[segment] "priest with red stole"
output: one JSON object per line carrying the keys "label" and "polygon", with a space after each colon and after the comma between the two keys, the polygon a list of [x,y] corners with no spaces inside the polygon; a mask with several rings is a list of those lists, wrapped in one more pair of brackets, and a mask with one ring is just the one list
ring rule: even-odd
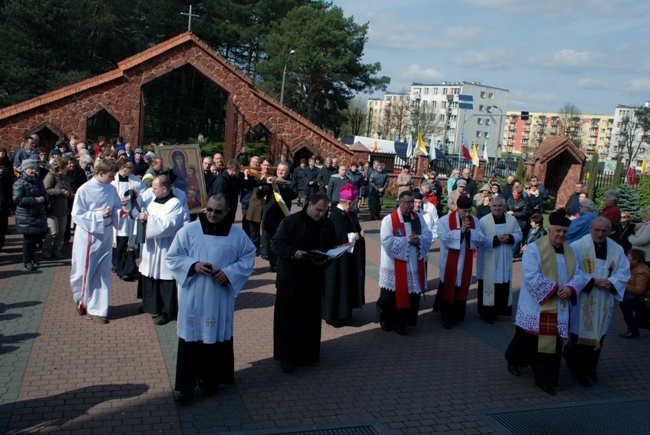
{"label": "priest with red stole", "polygon": [[472,200],[467,194],[462,194],[458,197],[456,210],[439,219],[437,228],[440,244],[439,264],[440,278],[438,290],[434,303],[433,312],[440,312],[443,327],[449,329],[454,325],[464,320],[466,309],[467,297],[472,276],[474,254],[475,250],[485,242],[486,237],[483,233],[478,219],[471,215]]}
{"label": "priest with red stole", "polygon": [[522,260],[522,282],[515,321],[516,333],[505,354],[509,372],[515,376],[519,376],[521,368],[530,365],[535,377],[535,384],[551,395],[555,395],[560,370],[562,346],[569,336],[569,304],[575,305],[579,294],[591,278],[580,270],[577,256],[566,241],[570,220],[565,217],[565,210],[561,209],[550,214],[548,235],[539,239],[534,243],[528,244]]}
{"label": "priest with red stole", "polygon": [[427,289],[427,282],[425,262],[433,237],[423,217],[413,211],[414,205],[414,197],[412,191],[404,191],[399,195],[398,206],[393,212],[382,220],[380,232],[381,248],[381,253],[379,277],[380,295],[376,305],[380,320],[380,326],[386,331],[394,330],[401,335],[407,335],[406,325],[412,326],[416,325],[420,301],[420,293],[424,294]]}

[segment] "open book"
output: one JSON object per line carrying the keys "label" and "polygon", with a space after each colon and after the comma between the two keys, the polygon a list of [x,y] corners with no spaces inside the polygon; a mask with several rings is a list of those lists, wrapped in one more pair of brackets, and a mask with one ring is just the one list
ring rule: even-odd
{"label": "open book", "polygon": [[354,246],[354,242],[351,242],[337,246],[325,252],[317,250],[312,250],[304,253],[303,256],[306,258],[315,262],[320,262],[337,258],[341,256],[353,246]]}

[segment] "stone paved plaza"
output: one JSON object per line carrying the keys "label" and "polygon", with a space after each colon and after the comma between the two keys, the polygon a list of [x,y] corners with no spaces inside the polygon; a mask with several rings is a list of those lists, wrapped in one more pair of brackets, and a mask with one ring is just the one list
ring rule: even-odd
{"label": "stone paved plaza", "polygon": [[[617,335],[625,330],[618,306],[599,364],[599,381],[590,389],[577,384],[563,365],[557,397],[551,397],[535,386],[529,368],[518,379],[508,373],[503,354],[514,332],[513,319],[502,319],[493,326],[481,322],[476,312],[476,283],[472,284],[467,319],[458,327],[446,331],[431,308],[438,282],[438,242],[432,248],[429,264],[429,289],[427,301],[422,303],[417,327],[405,337],[379,329],[374,304],[378,296],[379,221],[363,221],[368,215],[364,212],[361,219],[367,236],[366,306],[354,313],[352,324],[337,329],[323,323],[320,364],[300,368],[292,375],[284,374],[272,357],[272,325],[275,285],[267,262],[258,257],[253,275],[237,299],[235,329],[236,386],[221,387],[215,398],[197,397],[191,406],[180,407],[172,400],[177,339],[175,322],[157,328],[148,314],[139,314],[136,286],[113,277],[109,325],[101,325],[76,315],[68,282],[70,261],[42,261],[37,273],[26,272],[21,262],[21,237],[11,234],[0,256],[0,433],[163,433],[168,434],[219,433],[288,433],[299,427],[330,427],[373,421],[387,433],[400,434],[430,433],[471,434],[500,432],[484,415],[492,411],[647,399],[650,392],[650,332],[643,331],[640,340],[624,340]],[[520,286],[520,263],[515,263],[515,288]]]}

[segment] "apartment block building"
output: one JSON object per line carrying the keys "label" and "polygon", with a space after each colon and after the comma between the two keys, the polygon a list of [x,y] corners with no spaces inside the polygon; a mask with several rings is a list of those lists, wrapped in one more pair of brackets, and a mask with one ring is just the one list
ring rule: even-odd
{"label": "apartment block building", "polygon": [[584,154],[591,158],[595,153],[601,162],[606,159],[610,145],[614,123],[614,116],[610,115],[577,114],[573,116],[556,112],[529,112],[529,119],[524,121],[521,117],[521,112],[509,111],[504,123],[503,140],[505,147],[503,151],[514,154],[519,154],[525,158],[529,157],[546,137],[569,136],[574,143],[580,147]]}
{"label": "apartment block building", "polygon": [[[372,99],[368,101],[369,136],[386,139],[399,140],[407,140],[410,135],[418,132],[428,141],[432,136],[441,150],[449,154],[458,153],[463,134],[470,144],[475,140],[482,156],[484,146],[488,148],[488,155],[493,156],[497,151],[501,130],[507,110],[509,90],[483,85],[478,82],[442,82],[433,84],[412,83],[408,94],[402,93],[386,93],[383,99]],[[472,101],[461,101],[462,96],[470,96]]]}
{"label": "apartment block building", "polygon": [[[608,159],[616,159],[621,152],[626,159],[628,155],[628,145],[634,148],[638,147],[638,152],[631,163],[637,167],[642,165],[643,158],[648,156],[649,149],[645,144],[641,144],[642,128],[635,126],[636,122],[635,111],[638,107],[634,106],[617,105],[613,119],[613,128],[608,149]],[[650,108],[650,100],[643,105]],[[627,140],[627,136],[630,136],[630,141]]]}

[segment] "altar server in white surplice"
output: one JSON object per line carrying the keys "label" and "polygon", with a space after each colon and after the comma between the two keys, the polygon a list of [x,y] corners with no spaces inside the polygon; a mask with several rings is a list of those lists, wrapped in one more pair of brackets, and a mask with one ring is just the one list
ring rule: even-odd
{"label": "altar server in white surplice", "polygon": [[139,270],[141,275],[139,280],[138,293],[143,299],[143,311],[156,316],[154,322],[157,326],[166,324],[177,315],[177,302],[176,283],[165,261],[170,246],[176,234],[182,227],[184,223],[184,209],[182,205],[172,192],[172,185],[168,176],[160,175],[153,180],[152,187],[143,193],[139,199],[141,210],[137,218],[146,222],[145,241],[141,246]]}
{"label": "altar server in white surplice", "polygon": [[250,239],[240,227],[234,226],[228,218],[229,207],[226,198],[222,193],[209,197],[205,214],[200,214],[197,220],[184,226],[177,234],[168,252],[167,264],[178,284],[178,316],[177,331],[179,340],[175,389],[181,393],[175,398],[180,404],[191,402],[198,382],[202,382],[204,396],[214,396],[219,383],[234,384],[233,326],[235,299],[252,273],[256,250]]}
{"label": "altar server in white surplice", "polygon": [[121,210],[120,198],[111,183],[117,170],[115,160],[105,159],[96,166],[96,175],[79,188],[75,196],[72,211],[72,221],[76,224],[75,228],[70,281],[74,299],[79,315],[87,314],[90,319],[102,323],[107,323],[111,270],[111,250],[113,238],[113,230],[126,215],[127,211]]}
{"label": "altar server in white surplice", "polygon": [[605,217],[599,215],[590,223],[589,234],[572,243],[571,247],[576,254],[576,259],[581,270],[592,279],[582,291],[577,304],[570,309],[570,339],[565,349],[564,356],[568,366],[577,382],[585,386],[591,386],[591,381],[597,381],[596,370],[604,338],[610,324],[615,300],[622,301],[627,283],[630,278],[630,265],[622,247],[607,237],[611,232],[611,221]]}
{"label": "altar server in white surplice", "polygon": [[478,292],[478,312],[482,320],[489,324],[493,324],[499,315],[506,316],[512,315],[512,301],[511,282],[513,263],[513,248],[521,242],[522,238],[521,228],[514,217],[505,213],[505,199],[501,197],[493,197],[490,202],[491,213],[483,217],[480,221],[481,228],[486,237],[479,249],[477,264]]}
{"label": "altar server in white surplice", "polygon": [[[114,235],[113,266],[119,278],[128,281],[134,281],[137,277],[136,257],[137,257],[135,238],[135,219],[131,218],[122,220],[115,230]],[[139,177],[133,175],[134,162],[126,157],[122,157],[117,163],[118,167],[118,171],[112,183],[115,188],[120,199],[123,208],[134,213],[133,209],[133,205],[138,195],[145,191],[146,187]]]}

